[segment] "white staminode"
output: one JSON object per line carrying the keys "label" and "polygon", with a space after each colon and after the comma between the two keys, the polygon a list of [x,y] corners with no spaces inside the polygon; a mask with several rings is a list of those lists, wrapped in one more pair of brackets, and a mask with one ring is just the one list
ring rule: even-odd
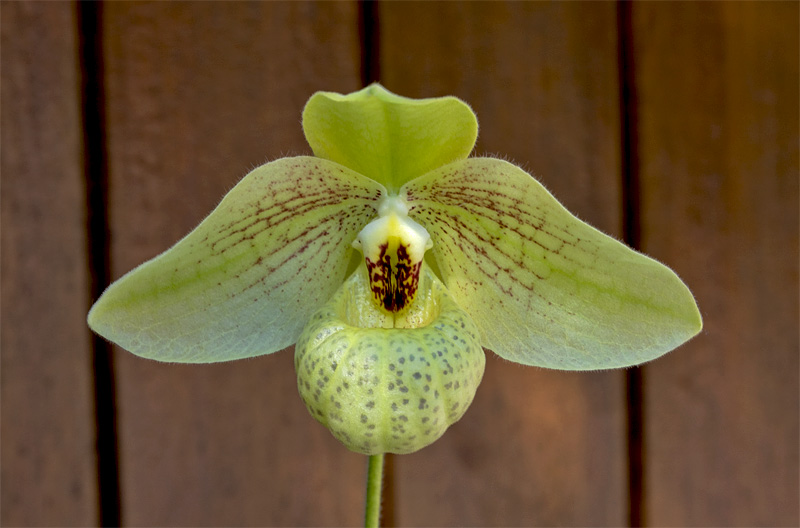
{"label": "white staminode", "polygon": [[388,196],[383,199],[378,208],[379,217],[368,224],[364,227],[353,242],[353,246],[361,251],[365,257],[375,260],[380,253],[381,246],[387,244],[391,238],[395,237],[407,249],[411,262],[417,263],[422,261],[425,251],[433,246],[429,233],[424,227],[408,217],[408,206],[400,196]]}

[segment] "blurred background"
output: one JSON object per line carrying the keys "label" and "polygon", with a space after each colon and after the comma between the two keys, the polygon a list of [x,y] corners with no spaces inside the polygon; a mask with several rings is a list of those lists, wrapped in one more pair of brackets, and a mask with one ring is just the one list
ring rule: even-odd
{"label": "blurred background", "polygon": [[486,375],[470,410],[440,441],[414,454],[389,459],[385,525],[497,526],[798,526],[798,115],[798,2],[630,3],[598,2],[158,2],[63,3],[3,1],[2,8],[2,408],[0,522],[5,526],[235,526],[354,525],[362,523],[366,457],[349,452],[309,415],[297,394],[292,351],[215,366],[167,365],[143,360],[92,337],[84,323],[89,306],[109,282],[170,246],[196,225],[249,169],[280,156],[309,153],[299,122],[304,103],[315,90],[351,92],[375,80],[408,97],[455,95],[473,105],[481,125],[476,154],[499,154],[527,168],[576,215],[672,267],[695,292],[706,326],[696,339],[650,365],[626,371],[571,373],[524,367],[488,355]]}

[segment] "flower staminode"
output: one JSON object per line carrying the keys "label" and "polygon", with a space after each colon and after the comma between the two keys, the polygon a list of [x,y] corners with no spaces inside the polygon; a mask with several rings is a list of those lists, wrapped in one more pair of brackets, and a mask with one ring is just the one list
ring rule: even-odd
{"label": "flower staminode", "polygon": [[491,158],[469,158],[477,136],[477,119],[467,104],[453,97],[414,100],[398,96],[375,84],[352,94],[316,93],[303,111],[303,129],[315,155],[283,158],[259,167],[244,178],[196,229],[167,251],[112,283],[88,314],[90,328],[139,356],[165,361],[207,363],[269,354],[294,344],[299,391],[310,412],[351,450],[369,454],[412,452],[431,443],[464,414],[474,396],[485,366],[484,347],[520,364],[567,370],[593,370],[624,367],[655,359],[699,333],[703,323],[691,292],[670,269],[576,219],[530,175],[508,162]]}
{"label": "flower staminode", "polygon": [[424,254],[432,245],[430,236],[424,227],[408,217],[408,206],[402,198],[396,195],[384,197],[378,208],[379,218],[372,221],[359,233],[352,245],[364,255],[373,298],[380,308],[391,313],[403,312],[410,305],[416,295]]}

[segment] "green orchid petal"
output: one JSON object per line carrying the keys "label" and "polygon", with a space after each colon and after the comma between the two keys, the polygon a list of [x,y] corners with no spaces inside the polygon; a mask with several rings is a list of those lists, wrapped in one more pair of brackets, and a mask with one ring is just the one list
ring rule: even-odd
{"label": "green orchid petal", "polygon": [[303,112],[303,127],[307,140],[316,156],[337,162],[383,184],[391,192],[397,192],[403,184],[438,167],[467,157],[474,146],[477,136],[477,119],[468,105],[455,97],[447,97],[415,100],[395,95],[376,83],[362,90],[348,95],[329,92],[318,92],[310,98]]}
{"label": "green orchid petal", "polygon": [[110,286],[91,310],[87,321],[94,331],[137,355],[162,361],[204,363],[230,360],[275,352],[294,343],[313,312],[333,294],[345,278],[355,236],[375,215],[380,196],[385,192],[380,185],[338,164],[312,157],[284,158],[257,168],[232,189],[215,210],[198,227],[168,251],[138,267]]}
{"label": "green orchid petal", "polygon": [[484,345],[506,359],[529,365],[568,370],[591,370],[629,366],[657,358],[697,334],[702,328],[701,316],[690,291],[671,269],[627,247],[574,217],[527,173],[507,162],[488,158],[459,161],[414,180],[404,187],[410,216],[427,228],[433,241],[433,254],[447,289],[481,329]]}

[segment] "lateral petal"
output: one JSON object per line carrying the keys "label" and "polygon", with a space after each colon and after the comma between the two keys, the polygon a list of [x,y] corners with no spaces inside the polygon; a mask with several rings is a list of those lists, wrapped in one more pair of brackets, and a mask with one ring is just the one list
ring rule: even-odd
{"label": "lateral petal", "polygon": [[498,159],[473,158],[448,165],[408,183],[404,188],[410,216],[427,228],[433,241],[432,251],[447,289],[482,330],[484,346],[505,358],[520,363],[564,370],[588,370],[624,367],[651,360],[669,351],[696,335],[702,328],[701,317],[691,292],[671,269],[631,249],[574,217],[536,180],[516,166]]}
{"label": "lateral petal", "polygon": [[108,287],[89,313],[88,324],[94,331],[135,354],[162,361],[200,363],[224,361],[276,352],[294,343],[312,313],[334,293],[344,280],[354,237],[376,214],[377,203],[384,190],[380,185],[336,163],[312,157],[283,158],[255,169],[228,193],[219,205],[201,224],[169,250],[138,267]]}

